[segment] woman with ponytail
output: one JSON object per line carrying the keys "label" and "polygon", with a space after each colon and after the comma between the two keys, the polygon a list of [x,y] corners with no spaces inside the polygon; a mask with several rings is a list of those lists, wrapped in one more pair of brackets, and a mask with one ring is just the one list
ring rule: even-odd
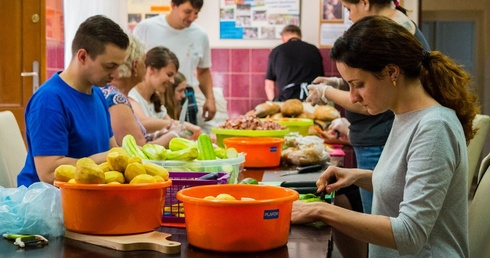
{"label": "woman with ponytail", "polygon": [[292,223],[306,223],[320,220],[351,237],[369,243],[369,257],[469,257],[468,236],[468,216],[467,183],[468,177],[467,144],[473,137],[472,120],[479,111],[476,95],[472,92],[470,75],[448,57],[437,51],[426,52],[411,32],[391,19],[381,16],[369,16],[358,21],[335,42],[330,54],[343,78],[349,85],[351,102],[360,104],[372,115],[391,110],[396,117],[382,154],[374,171],[359,169],[347,169],[330,166],[317,181],[318,191],[330,192],[354,184],[373,191],[373,201],[372,214],[362,214],[325,203],[315,204],[298,201],[293,204]]}

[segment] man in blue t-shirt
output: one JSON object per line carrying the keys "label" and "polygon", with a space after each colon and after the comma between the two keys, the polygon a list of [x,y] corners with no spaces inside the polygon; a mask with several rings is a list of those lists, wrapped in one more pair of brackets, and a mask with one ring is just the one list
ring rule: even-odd
{"label": "man in blue t-shirt", "polygon": [[88,157],[99,163],[105,162],[106,152],[112,147],[117,146],[111,126],[110,117],[105,99],[101,91],[97,86],[103,86],[110,82],[117,72],[117,68],[125,61],[126,50],[129,44],[129,40],[126,34],[119,25],[104,16],[97,15],[89,18],[81,24],[76,33],[72,43],[72,59],[66,70],[55,74],[47,81],[41,87],[30,99],[25,111],[26,133],[28,149],[28,153],[24,167],[17,178],[18,185],[28,186],[37,181],[53,183],[55,178],[54,173],[55,168],[62,164],[70,164],[75,165],[77,160],[83,157]]}

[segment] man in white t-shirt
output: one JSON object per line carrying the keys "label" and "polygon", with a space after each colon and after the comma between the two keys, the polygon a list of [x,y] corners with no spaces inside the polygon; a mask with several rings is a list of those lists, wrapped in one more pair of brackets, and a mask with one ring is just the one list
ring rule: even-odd
{"label": "man in white t-shirt", "polygon": [[[145,43],[147,50],[157,46],[165,46],[175,53],[179,60],[180,66],[179,71],[184,74],[187,79],[188,84],[194,88],[198,105],[202,103],[202,110],[198,110],[205,122],[213,119],[216,113],[216,105],[213,90],[213,84],[210,70],[211,64],[210,49],[208,35],[202,28],[193,22],[196,20],[203,4],[203,0],[172,0],[171,5],[171,12],[166,15],[161,15],[146,19],[139,23],[135,28],[134,35]],[[193,103],[189,103],[191,109]]]}

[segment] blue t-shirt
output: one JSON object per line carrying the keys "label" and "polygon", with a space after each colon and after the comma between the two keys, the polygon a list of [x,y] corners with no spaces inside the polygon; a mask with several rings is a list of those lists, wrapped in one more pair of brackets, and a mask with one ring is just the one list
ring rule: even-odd
{"label": "blue t-shirt", "polygon": [[108,108],[104,97],[99,87],[92,86],[92,94],[85,94],[74,89],[67,84],[59,77],[59,73],[56,73],[38,89],[29,101],[25,111],[26,133],[28,152],[25,164],[17,178],[18,185],[30,186],[33,182],[40,182],[34,162],[34,156],[64,156],[74,158],[86,157],[98,153],[108,151],[110,147],[110,139],[113,135]]}

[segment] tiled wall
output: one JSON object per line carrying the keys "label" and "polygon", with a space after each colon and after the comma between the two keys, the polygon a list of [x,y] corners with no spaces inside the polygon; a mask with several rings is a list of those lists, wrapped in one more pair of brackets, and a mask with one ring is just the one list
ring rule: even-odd
{"label": "tiled wall", "polygon": [[46,50],[47,55],[46,59],[47,61],[46,68],[46,78],[50,78],[53,73],[64,68],[64,30],[63,23],[63,0],[46,0]]}
{"label": "tiled wall", "polygon": [[[238,115],[243,114],[252,109],[258,104],[267,101],[264,88],[264,84],[268,58],[271,49],[212,49],[212,73],[214,86],[223,89],[223,94],[227,102],[228,112],[230,117],[235,117]],[[325,73],[326,76],[338,76],[338,73],[334,65],[328,57],[329,49],[320,49],[323,58]]]}

